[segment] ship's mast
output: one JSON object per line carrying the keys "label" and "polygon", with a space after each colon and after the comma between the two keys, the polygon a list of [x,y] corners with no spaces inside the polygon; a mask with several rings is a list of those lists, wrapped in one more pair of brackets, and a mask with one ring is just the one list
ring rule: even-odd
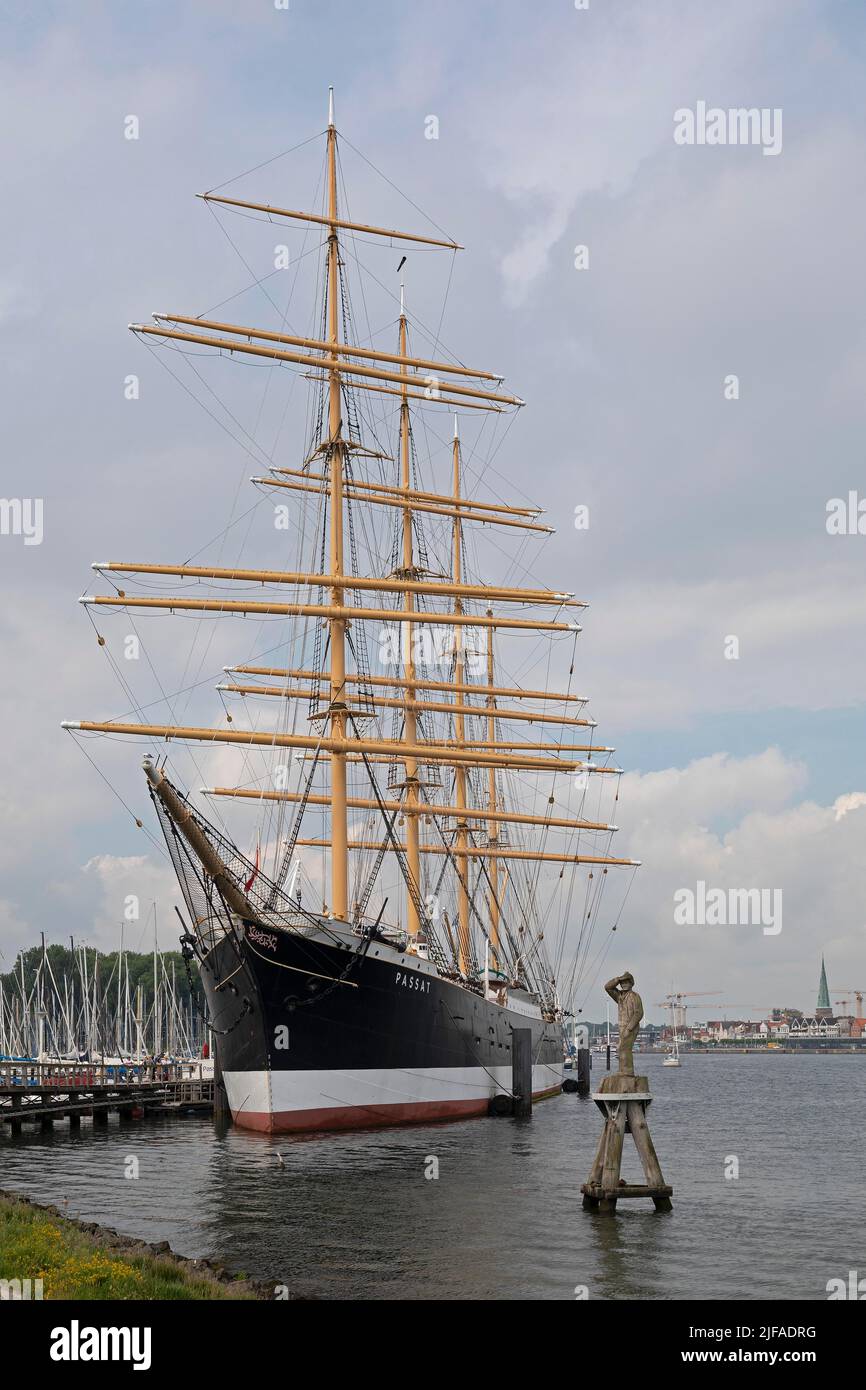
{"label": "ship's mast", "polygon": [[[400,578],[412,582],[415,578],[413,551],[413,522],[411,500],[408,495],[411,488],[410,463],[410,428],[408,388],[403,386],[400,410],[400,469],[401,485],[406,495],[402,518],[402,569]],[[406,822],[406,864],[411,881],[420,892],[420,865],[418,804],[419,800],[418,761],[413,757],[406,757],[404,763]],[[409,747],[417,744],[417,719],[414,700],[416,674],[414,660],[414,625],[409,622],[403,635],[406,702],[404,718],[404,738]],[[407,924],[410,937],[417,937],[421,924],[415,893],[409,891],[407,895]],[[399,355],[407,358],[407,326],[403,287],[401,283],[399,330]],[[404,597],[404,607],[407,612],[414,611],[414,593],[407,588]]]}
{"label": "ship's mast", "polygon": [[[224,668],[236,674],[279,677],[283,685],[220,684],[221,693],[310,702],[310,719],[323,721],[299,734],[231,724],[231,729],[122,721],[65,721],[66,728],[104,734],[295,752],[315,764],[304,789],[216,788],[210,794],[301,803],[293,844],[331,849],[330,916],[349,921],[349,853],[377,853],[364,902],[387,853],[397,853],[407,888],[406,924],[411,939],[426,929],[430,942],[468,978],[473,968],[471,919],[476,872],[485,873],[489,895],[486,928],[493,967],[509,970],[513,950],[503,908],[511,861],[634,866],[635,861],[563,845],[553,852],[510,845],[504,825],[525,825],[537,832],[613,832],[617,827],[568,815],[537,817],[505,804],[498,769],[552,775],[580,770],[617,777],[609,747],[573,741],[594,726],[576,693],[495,685],[494,632],[563,638],[580,630],[571,611],[585,606],[571,593],[545,588],[482,583],[465,569],[462,543],[470,526],[548,535],[537,508],[462,494],[461,449],[456,417],[452,449],[453,487],[429,492],[415,475],[411,406],[501,413],[524,402],[503,389],[501,374],[411,354],[402,285],[397,344],[354,343],[339,238],[344,229],[359,236],[459,251],[456,241],[343,219],[338,205],[337,134],[331,90],[326,135],[325,206],[313,213],[209,193],[201,195],[209,204],[324,229],[324,320],[320,337],[302,337],[270,327],[221,322],[185,313],[155,313],[153,323],[129,326],[182,351],[194,347],[298,372],[327,394],[327,413],[313,452],[300,469],[276,465],[254,485],[298,493],[300,506],[325,512],[324,554],[308,571],[117,561],[94,565],[96,571],[243,586],[208,598],[192,585],[174,593],[129,594],[124,587],[80,599],[97,613],[101,608],[311,620],[327,631],[327,649],[311,670],[253,665]],[[384,482],[349,462],[388,457],[363,446],[342,423],[345,393],[391,394],[399,403],[399,476]],[[194,816],[161,775],[150,769],[153,792],[234,915],[248,921],[261,914]],[[352,503],[371,521],[373,542],[383,513],[400,518],[392,574],[371,573],[362,573],[345,532]],[[421,904],[422,866],[431,856],[448,855],[456,879],[457,937],[445,946]],[[453,632],[451,680],[430,679],[414,640],[432,627]],[[370,623],[401,635],[391,674],[370,675],[360,647]],[[453,540],[451,575],[428,570],[419,535],[428,517]],[[388,820],[387,838],[348,838],[349,810],[377,810]],[[486,683],[467,679],[467,630],[487,633]],[[359,706],[378,717],[395,708],[403,715],[398,737],[355,727]],[[298,837],[306,806],[330,806],[330,836],[319,839]],[[512,722],[558,726],[557,741],[515,739]],[[372,765],[403,769],[395,798],[383,799]],[[348,795],[348,773],[365,764],[375,796]],[[448,771],[453,798],[421,782],[427,765]],[[420,817],[445,823],[449,843],[427,843]],[[481,779],[477,804],[471,804],[470,769]],[[395,815],[406,828],[400,844],[392,831]],[[92,1000],[86,989],[83,1002],[93,1033]],[[328,780],[314,791],[316,770]]]}
{"label": "ship's mast", "polygon": [[[499,970],[499,921],[500,917],[498,871],[498,860],[492,854],[486,865],[489,884],[489,906],[490,944],[493,967]],[[487,686],[491,692],[487,697],[488,714],[487,725],[487,737],[492,744],[496,738],[496,722],[493,712],[496,707],[496,697],[492,692],[494,685],[494,627],[487,627]],[[488,847],[493,850],[497,847],[498,835],[496,780],[496,770],[492,765],[488,770],[488,808],[491,817],[488,821]],[[492,610],[487,609],[488,616],[492,616]]]}
{"label": "ship's mast", "polygon": [[[458,874],[457,894],[458,900],[458,967],[463,975],[468,975],[471,967],[471,934],[468,883],[469,866],[468,847],[468,823],[464,813],[467,807],[467,778],[465,764],[457,763],[455,767],[455,802],[458,812],[456,827],[456,853],[455,858]],[[460,445],[457,419],[455,415],[452,452],[453,460],[453,494],[455,502],[453,525],[453,581],[456,586],[462,583],[462,526],[459,503],[461,486],[460,473]],[[465,655],[462,623],[455,626],[454,648],[455,678],[459,685],[465,684]],[[455,715],[455,738],[458,749],[465,748],[465,715],[461,712]],[[459,594],[455,598],[454,612],[459,615],[463,613],[462,599]]]}
{"label": "ship's mast", "polygon": [[[340,921],[348,918],[348,840],[346,762],[345,753],[334,751],[331,760],[331,841],[331,912]],[[330,568],[332,578],[343,575],[343,475],[344,453],[342,433],[341,383],[338,366],[329,368]],[[329,345],[339,343],[338,322],[339,261],[336,155],[336,130],[334,122],[333,87],[329,91],[329,111],[327,137],[327,163],[329,228],[327,268],[327,312]],[[330,654],[330,728],[332,740],[346,740],[345,665],[346,622],[343,616],[329,616]],[[343,587],[335,582],[331,590],[333,607],[340,609],[343,603]],[[332,360],[337,357],[336,346],[329,350]]]}

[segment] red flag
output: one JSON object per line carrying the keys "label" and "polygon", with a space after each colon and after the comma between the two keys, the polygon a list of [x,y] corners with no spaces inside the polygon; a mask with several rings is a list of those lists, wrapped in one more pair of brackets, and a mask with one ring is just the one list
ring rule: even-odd
{"label": "red flag", "polygon": [[257,844],[255,860],[255,867],[251,876],[244,886],[245,893],[249,892],[259,871],[260,859],[260,846]]}

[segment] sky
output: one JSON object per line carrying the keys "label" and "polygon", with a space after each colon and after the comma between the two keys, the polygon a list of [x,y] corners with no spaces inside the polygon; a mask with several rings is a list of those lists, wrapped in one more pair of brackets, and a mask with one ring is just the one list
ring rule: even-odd
{"label": "sky", "polygon": [[[845,0],[614,1],[427,3],[189,0],[138,5],[1,5],[0,92],[5,212],[0,229],[4,498],[43,500],[42,543],[0,534],[3,739],[0,754],[0,969],[40,935],[115,947],[127,894],[146,904],[126,943],[147,945],[156,901],[160,945],[175,944],[172,883],[158,849],[135,744],[74,740],[60,721],[121,715],[127,707],[109,664],[129,624],[105,624],[107,651],[76,599],[93,581],[91,562],[116,557],[174,561],[204,551],[233,517],[222,561],[237,560],[239,536],[265,559],[245,481],[252,471],[247,433],[296,464],[305,420],[299,397],[263,399],[257,369],[212,375],[241,424],[232,437],[192,399],[179,370],[126,332],[154,310],[255,314],[262,304],[245,287],[267,272],[274,237],[215,216],[193,195],[233,179],[237,194],[298,208],[317,184],[325,110],[333,83],[346,184],[355,218],[408,228],[438,224],[468,247],[458,258],[412,251],[405,271],[412,313],[440,335],[463,360],[500,370],[527,404],[498,443],[490,484],[543,506],[556,534],[519,556],[536,580],[587,599],[575,676],[622,768],[616,851],[643,861],[603,964],[634,973],[648,1010],[674,988],[707,996],[699,1011],[758,1016],[773,1004],[813,1008],[822,953],[835,1001],[866,980],[866,890],[861,866],[866,814],[864,534],[829,534],[827,504],[866,492],[864,457],[866,130],[861,98],[866,15]],[[194,682],[179,711],[211,723],[222,664],[259,648],[246,632],[206,633],[188,667],[170,622],[148,631],[136,698],[155,703]],[[782,892],[782,930],[676,923],[673,895],[699,884]],[[781,113],[781,146],[677,144],[675,113],[701,104]],[[215,758],[201,750],[185,769],[190,786],[214,780]],[[394,285],[393,250],[372,249],[370,266]],[[583,1002],[587,1017],[602,1017],[604,996],[594,978]],[[588,507],[589,527],[575,528],[575,508]]]}

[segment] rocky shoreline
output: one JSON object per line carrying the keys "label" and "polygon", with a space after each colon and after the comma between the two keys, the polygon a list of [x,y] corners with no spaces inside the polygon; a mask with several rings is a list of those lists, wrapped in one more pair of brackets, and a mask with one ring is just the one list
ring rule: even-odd
{"label": "rocky shoreline", "polygon": [[112,1228],[71,1216],[52,1204],[42,1203],[18,1192],[0,1189],[0,1202],[25,1207],[48,1217],[62,1226],[72,1226],[94,1246],[131,1259],[146,1257],[172,1265],[196,1280],[214,1285],[215,1297],[266,1300],[284,1299],[283,1287],[272,1280],[261,1280],[234,1273],[218,1261],[207,1259],[192,1259],[174,1252],[167,1241],[149,1242],[123,1234]]}

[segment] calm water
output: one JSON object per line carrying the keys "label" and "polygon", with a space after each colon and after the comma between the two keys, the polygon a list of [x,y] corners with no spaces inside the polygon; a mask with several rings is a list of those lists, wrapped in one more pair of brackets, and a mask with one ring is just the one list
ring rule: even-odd
{"label": "calm water", "polygon": [[[650,1126],[666,1179],[674,1186],[673,1213],[656,1215],[649,1202],[624,1202],[613,1220],[582,1212],[580,1193],[600,1134],[601,1118],[594,1103],[567,1095],[538,1105],[532,1120],[490,1119],[368,1133],[269,1138],[233,1130],[219,1138],[209,1121],[156,1119],[106,1131],[36,1133],[0,1140],[0,1184],[148,1240],[166,1239],[183,1255],[221,1259],[230,1267],[287,1284],[294,1294],[332,1298],[572,1299],[576,1285],[587,1285],[592,1299],[825,1298],[828,1278],[866,1269],[866,1206],[863,1183],[866,1069],[858,1057],[763,1056],[686,1056],[680,1070],[661,1068],[662,1057],[641,1057],[638,1068],[651,1076]],[[627,1138],[623,1174],[640,1177],[632,1142]],[[739,1179],[725,1180],[723,1165],[730,1154],[739,1158]],[[123,1177],[128,1155],[139,1159],[139,1180]],[[429,1157],[438,1158],[439,1180],[424,1178]],[[593,1077],[600,1080],[603,1059],[596,1059]]]}

